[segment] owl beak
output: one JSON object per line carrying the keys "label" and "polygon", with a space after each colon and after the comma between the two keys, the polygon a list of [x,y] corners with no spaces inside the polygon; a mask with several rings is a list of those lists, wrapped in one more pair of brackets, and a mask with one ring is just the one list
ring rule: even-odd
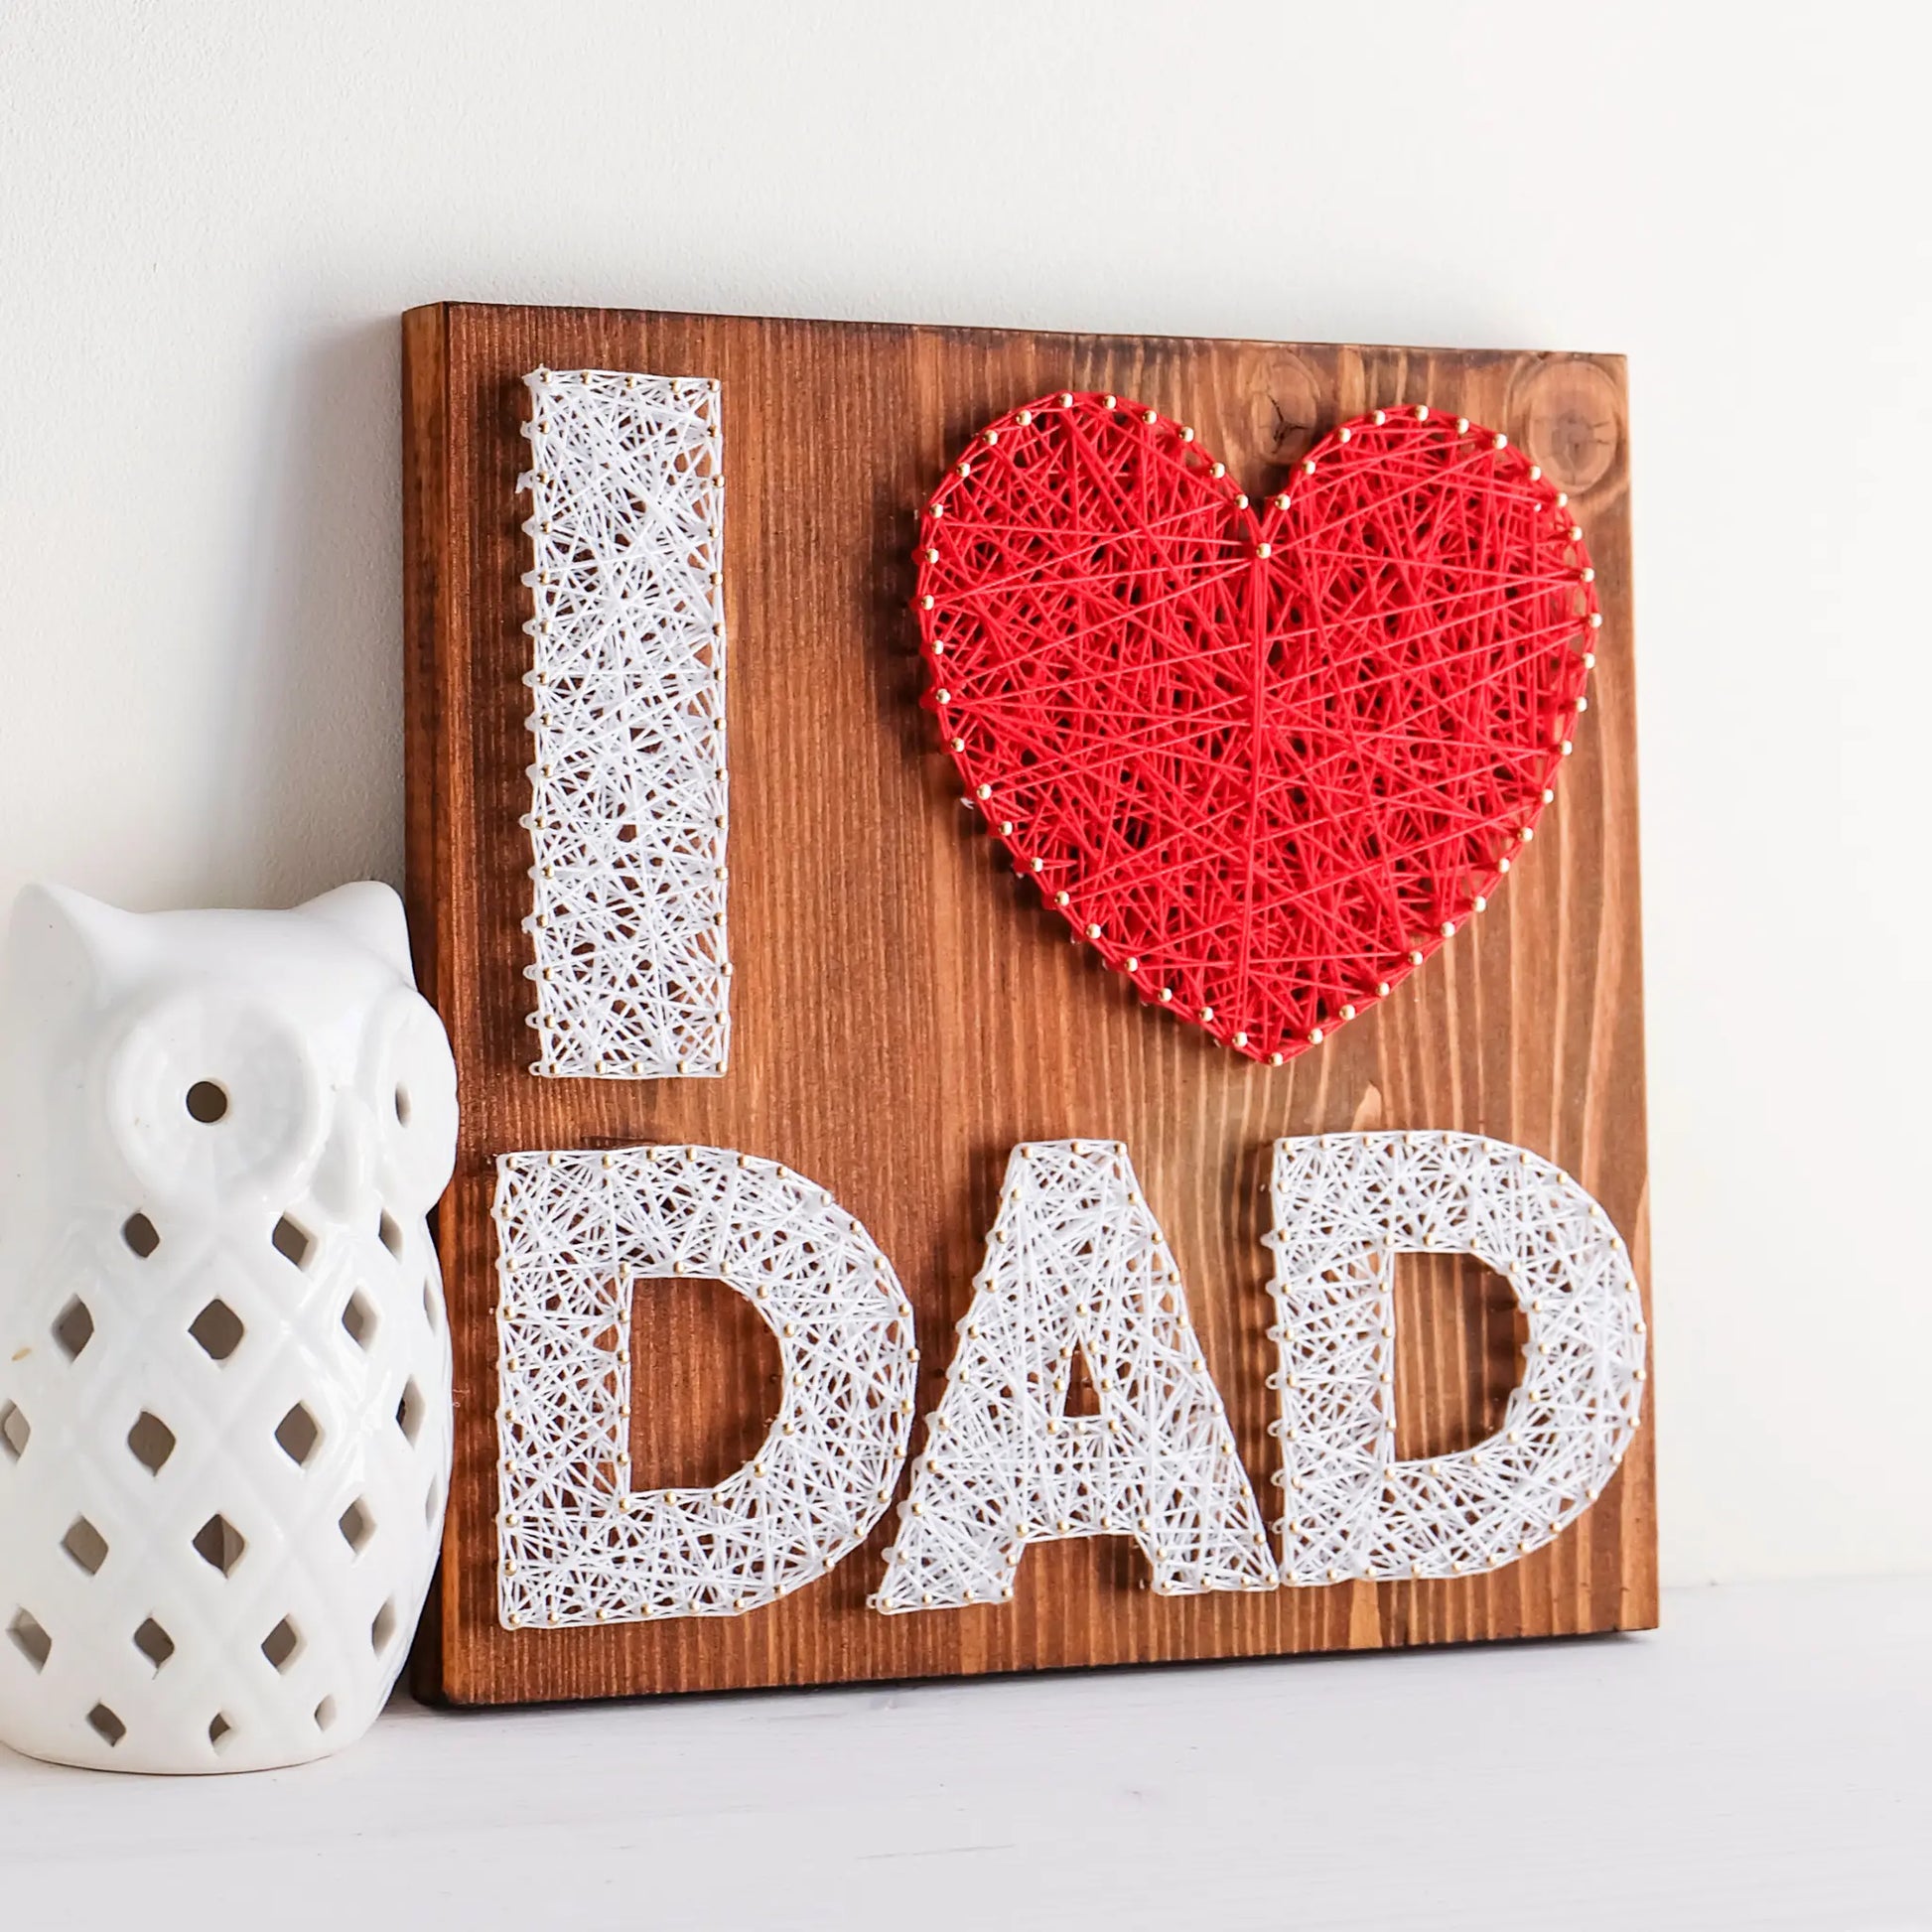
{"label": "owl beak", "polygon": [[335,1114],[331,1132],[311,1182],[313,1194],[326,1213],[344,1220],[353,1220],[367,1204],[373,1189],[376,1131],[373,1115],[365,1101],[352,1091],[339,1090],[335,1097]]}

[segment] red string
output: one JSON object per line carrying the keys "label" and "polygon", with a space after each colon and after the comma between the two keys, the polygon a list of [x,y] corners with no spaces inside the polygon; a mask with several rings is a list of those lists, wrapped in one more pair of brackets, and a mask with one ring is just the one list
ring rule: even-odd
{"label": "red string", "polygon": [[1048,901],[1144,994],[1256,1059],[1291,1058],[1383,996],[1494,893],[1546,804],[1583,697],[1598,618],[1587,554],[1565,500],[1503,437],[1420,407],[1359,418],[1326,437],[1260,512],[1181,425],[1116,397],[1062,393],[1010,413],[981,432],[932,496],[922,524],[917,601],[936,715],[972,799]]}

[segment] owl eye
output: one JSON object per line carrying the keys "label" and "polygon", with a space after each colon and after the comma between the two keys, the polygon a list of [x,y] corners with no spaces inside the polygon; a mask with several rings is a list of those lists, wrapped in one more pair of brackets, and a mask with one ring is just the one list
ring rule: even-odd
{"label": "owl eye", "polygon": [[240,1188],[280,1194],[292,1189],[320,1153],[324,1133],[323,1084],[305,1039],[275,1013],[201,989],[182,989],[135,1013],[109,1054],[102,1100],[104,1127],[150,1201],[218,1200]]}
{"label": "owl eye", "polygon": [[216,1080],[199,1079],[188,1090],[185,1101],[190,1118],[205,1125],[211,1125],[223,1119],[228,1111],[228,1098],[226,1090]]}
{"label": "owl eye", "polygon": [[447,1181],[453,1165],[457,1114],[454,1067],[446,1037],[434,1012],[418,994],[400,990],[382,1002],[371,1029],[364,1060],[364,1086],[378,1123],[378,1162],[382,1191],[399,1214],[420,1215],[433,1205]]}

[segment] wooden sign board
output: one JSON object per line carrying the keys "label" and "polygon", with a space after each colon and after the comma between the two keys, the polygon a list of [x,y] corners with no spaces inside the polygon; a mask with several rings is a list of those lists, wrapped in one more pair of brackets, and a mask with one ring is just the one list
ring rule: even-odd
{"label": "wooden sign board", "polygon": [[[1649,1416],[1603,1496],[1547,1548],[1469,1578],[1160,1597],[1134,1545],[1112,1536],[1030,1547],[1011,1602],[886,1617],[870,1607],[896,1514],[829,1575],[749,1615],[509,1631],[497,1619],[493,1162],[503,1152],[701,1142],[778,1161],[828,1187],[891,1257],[917,1313],[921,1417],[935,1404],[1015,1144],[1076,1135],[1124,1141],[1178,1262],[1206,1357],[1264,1510],[1273,1501],[1266,1176],[1276,1139],[1357,1127],[1465,1129],[1521,1144],[1557,1162],[1602,1203],[1648,1278],[1625,390],[1620,358],[830,324],[669,314],[436,305],[403,322],[410,914],[425,988],[450,1027],[464,1107],[457,1170],[439,1221],[455,1347],[456,1458],[441,1578],[418,1648],[417,1688],[462,1705],[1354,1649],[1644,1628],[1656,1620],[1654,1466]],[[1422,401],[1506,431],[1568,491],[1587,530],[1604,617],[1588,715],[1536,843],[1494,906],[1380,1005],[1306,1056],[1271,1070],[1150,1011],[1015,879],[961,798],[920,694],[912,556],[921,504],[979,425],[1059,386],[1133,395],[1189,424],[1253,490],[1274,491],[1317,435],[1358,412]],[[731,501],[722,569],[731,639],[733,1059],[724,1079],[540,1079],[529,1073],[528,690],[525,374],[543,365],[718,378]],[[754,1450],[776,1408],[777,1349],[745,1303],[715,1284],[643,1283],[632,1319],[634,1485],[716,1482]],[[1403,1256],[1398,1265],[1398,1449],[1406,1458],[1465,1448],[1494,1428],[1517,1371],[1517,1311],[1498,1282],[1466,1259]]]}

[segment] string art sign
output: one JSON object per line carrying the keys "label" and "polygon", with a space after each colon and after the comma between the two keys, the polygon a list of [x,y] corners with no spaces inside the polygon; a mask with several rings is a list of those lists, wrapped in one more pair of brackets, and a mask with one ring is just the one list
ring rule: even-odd
{"label": "string art sign", "polygon": [[404,321],[411,910],[422,980],[448,1023],[464,1104],[456,1177],[439,1213],[458,1400],[442,1579],[417,1651],[418,1689],[462,1704],[1289,1652],[1641,1627],[1655,1618],[1623,388],[1616,358],[960,332],[649,314],[440,307]]}

